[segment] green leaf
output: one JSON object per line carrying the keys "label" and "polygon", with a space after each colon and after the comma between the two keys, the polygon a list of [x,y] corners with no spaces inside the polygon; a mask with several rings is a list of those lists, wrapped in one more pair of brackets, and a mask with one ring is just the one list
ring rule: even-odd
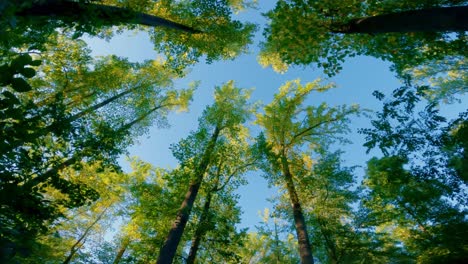
{"label": "green leaf", "polygon": [[7,98],[10,104],[20,104],[20,102],[16,96],[12,93],[8,91],[4,91],[3,90],[2,95]]}
{"label": "green leaf", "polygon": [[21,69],[20,73],[25,77],[27,78],[31,78],[35,76],[36,72],[33,68],[27,67],[22,69]]}
{"label": "green leaf", "polygon": [[29,63],[29,65],[34,66],[40,66],[42,62],[41,60],[33,60],[33,61]]}
{"label": "green leaf", "polygon": [[14,59],[11,63],[11,68],[15,70],[17,72],[21,71],[22,68],[24,68],[24,66],[30,64],[32,61],[32,57],[28,54],[23,54]]}
{"label": "green leaf", "polygon": [[11,82],[12,86],[13,89],[18,92],[26,92],[31,90],[32,89],[30,85],[22,78],[13,78]]}

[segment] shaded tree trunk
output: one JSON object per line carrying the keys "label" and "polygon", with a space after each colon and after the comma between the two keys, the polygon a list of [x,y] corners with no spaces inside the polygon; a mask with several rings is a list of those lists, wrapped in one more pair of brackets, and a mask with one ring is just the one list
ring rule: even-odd
{"label": "shaded tree trunk", "polygon": [[78,2],[55,0],[47,0],[37,3],[31,7],[18,10],[15,15],[26,17],[45,17],[48,19],[59,19],[66,22],[77,22],[81,24],[85,24],[94,23],[89,19],[97,18],[102,25],[110,26],[114,26],[122,24],[135,24],[156,27],[163,27],[170,28],[190,33],[199,33],[200,31],[188,26],[165,19],[160,17],[147,14],[120,7],[103,5],[98,4]]}
{"label": "shaded tree trunk", "polygon": [[294,184],[292,175],[289,168],[289,164],[284,154],[281,158],[283,174],[283,176],[285,179],[288,192],[292,206],[295,225],[299,247],[299,251],[302,264],[312,264],[314,263],[311,246],[308,235],[305,220],[301,206]]}
{"label": "shaded tree trunk", "polygon": [[[140,87],[133,87],[133,88],[126,90],[107,99],[95,105],[89,107],[63,120],[58,121],[58,123],[62,124],[65,122],[68,124],[75,121],[84,116],[105,106],[130,93],[138,89]],[[56,123],[52,123],[52,124],[39,130],[28,136],[28,142],[32,142],[39,137],[44,136],[50,133],[54,130]],[[17,141],[15,144],[10,144],[9,148],[4,152],[11,151],[20,146],[25,144],[26,142]]]}
{"label": "shaded tree trunk", "polygon": [[371,34],[397,32],[426,32],[449,31],[468,31],[468,6],[457,6],[455,7],[445,7],[406,11],[401,12],[354,19],[346,23],[336,23],[331,25],[333,33],[366,33]]}
{"label": "shaded tree trunk", "polygon": [[107,99],[95,105],[89,107],[74,115],[66,120],[72,122],[82,117],[107,105],[112,102],[113,102],[122,97],[134,91],[138,88],[138,86],[130,89],[126,90]]}
{"label": "shaded tree trunk", "polygon": [[[40,174],[33,178],[29,177],[27,181],[23,184],[23,188],[27,189],[27,190],[32,188],[37,185],[49,179],[57,176],[59,172],[69,166],[73,165],[81,160],[83,156],[81,152],[73,153],[75,154],[63,162],[59,164],[48,170],[42,174]],[[120,134],[125,133],[135,125],[140,122],[146,118],[155,111],[167,105],[158,105],[146,113],[117,129],[114,134]],[[99,146],[100,142],[98,139],[97,141],[93,142],[93,144],[88,147],[91,148]]]}
{"label": "shaded tree trunk", "polygon": [[217,125],[204,152],[200,163],[196,169],[195,172],[196,179],[191,183],[180,208],[179,209],[175,220],[163,245],[160,250],[160,253],[157,260],[157,264],[168,264],[172,263],[184,230],[189,218],[195,199],[197,195],[203,179],[203,177],[208,167],[221,130]]}
{"label": "shaded tree trunk", "polygon": [[210,191],[207,196],[200,219],[195,232],[194,238],[192,239],[192,243],[186,263],[187,264],[191,264],[195,263],[196,255],[200,245],[202,239],[207,230],[206,229],[207,224],[209,220],[209,215],[208,217],[210,206],[211,206],[212,196],[212,192]]}

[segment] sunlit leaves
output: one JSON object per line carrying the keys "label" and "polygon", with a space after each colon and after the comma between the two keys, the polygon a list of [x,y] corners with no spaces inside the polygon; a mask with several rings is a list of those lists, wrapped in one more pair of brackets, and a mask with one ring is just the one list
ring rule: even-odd
{"label": "sunlit leaves", "polygon": [[283,71],[286,67],[278,67],[279,62],[288,65],[315,65],[323,69],[325,74],[332,76],[340,72],[345,59],[359,55],[368,55],[392,62],[392,68],[399,74],[408,69],[423,65],[434,60],[442,60],[447,57],[464,56],[466,38],[463,33],[452,34],[435,32],[411,33],[359,34],[344,34],[332,33],[336,30],[335,26],[341,23],[345,24],[352,19],[395,12],[439,6],[451,6],[462,5],[467,1],[415,1],[407,2],[383,1],[360,1],[350,0],[337,2],[325,0],[309,2],[300,0],[282,0],[277,2],[275,8],[266,14],[270,22],[264,33],[266,39],[262,46],[262,52],[260,56],[262,65],[272,64],[276,70]]}
{"label": "sunlit leaves", "polygon": [[466,94],[468,87],[468,77],[466,73],[468,63],[466,58],[462,57],[449,57],[441,60],[436,60],[430,61],[419,67],[407,69],[405,72],[413,78],[413,82],[418,85],[428,85],[429,89],[425,90],[424,93],[430,100],[441,101],[445,103],[449,103],[460,100],[456,96]]}

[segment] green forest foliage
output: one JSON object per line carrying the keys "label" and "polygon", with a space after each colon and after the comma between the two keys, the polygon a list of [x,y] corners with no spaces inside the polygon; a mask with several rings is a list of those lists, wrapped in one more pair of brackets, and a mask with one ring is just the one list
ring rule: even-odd
{"label": "green forest foliage", "polygon": [[[271,21],[265,30],[259,62],[284,72],[289,65],[318,65],[328,75],[337,75],[345,58],[365,54],[390,61],[393,69],[405,84],[388,95],[378,91],[372,93],[383,106],[370,118],[371,126],[360,130],[368,150],[379,150],[382,154],[354,167],[344,167],[342,156],[351,117],[365,113],[356,105],[329,106],[325,102],[307,106],[304,101],[311,93],[326,93],[333,85],[318,81],[302,84],[297,80],[283,84],[270,102],[263,104],[250,100],[251,90],[238,88],[232,80],[214,89],[214,103],[206,107],[193,131],[170,148],[179,165],[173,168],[159,168],[137,158],[130,158],[131,170],[125,173],[117,161],[135,141],[152,127],[168,127],[167,116],[173,111],[187,111],[197,84],[177,90],[173,83],[202,58],[209,62],[233,58],[247,51],[257,25],[233,20],[232,14],[255,6],[255,1],[234,0],[226,1],[185,1],[107,0],[97,1],[30,0],[19,3],[3,0],[0,8],[0,263],[300,263],[464,263],[468,255],[467,191],[468,171],[468,110],[451,120],[439,113],[443,103],[452,102],[467,91],[466,56],[466,32],[401,32],[366,34],[335,33],[331,26],[358,18],[433,7],[464,6],[467,1],[326,1],[278,0],[274,9],[264,15]],[[90,47],[80,38],[84,33],[108,39],[123,30],[146,31],[163,58],[136,63],[115,55],[93,58]],[[254,230],[239,229],[241,206],[236,190],[247,183],[247,174],[260,170],[270,184],[278,188],[271,210],[265,210],[262,223]],[[158,25],[139,23],[141,17],[161,18]],[[72,15],[68,9],[57,9],[71,3],[81,8]],[[248,124],[254,118],[259,134],[253,135]],[[363,180],[356,171],[359,166],[366,168]],[[123,10],[134,17],[116,15]],[[170,261],[165,258],[169,248]]]}

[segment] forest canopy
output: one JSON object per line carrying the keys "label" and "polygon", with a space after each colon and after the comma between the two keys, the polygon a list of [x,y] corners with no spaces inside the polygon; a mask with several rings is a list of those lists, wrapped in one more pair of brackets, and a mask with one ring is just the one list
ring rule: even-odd
{"label": "forest canopy", "polygon": [[[467,57],[468,3],[462,0],[375,1],[281,0],[268,3],[246,0],[151,1],[147,0],[7,0],[0,3],[0,263],[402,263],[463,263],[468,261],[467,183],[468,161]],[[267,208],[256,208],[260,216],[250,215],[258,201],[267,199]],[[123,46],[118,53],[100,48]],[[135,59],[131,52],[140,54],[145,59]]]}

